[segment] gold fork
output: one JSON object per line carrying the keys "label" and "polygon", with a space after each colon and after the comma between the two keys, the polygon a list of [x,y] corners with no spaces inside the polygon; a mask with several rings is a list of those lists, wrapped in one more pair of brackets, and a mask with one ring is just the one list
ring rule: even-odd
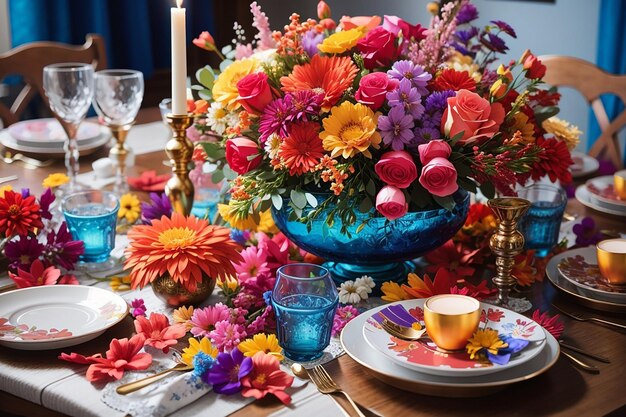
{"label": "gold fork", "polygon": [[189,371],[195,369],[190,365],[185,364],[187,363],[180,362],[173,367],[165,370],[158,373],[120,386],[116,388],[116,392],[121,395],[125,395],[134,392],[147,386],[163,378],[169,374],[169,373],[178,371],[181,372]]}
{"label": "gold fork", "polygon": [[601,323],[606,325],[615,327],[621,329],[626,329],[626,325],[621,324],[614,322],[602,319],[595,317],[588,317],[584,316],[579,313],[568,312],[562,309],[556,305],[552,304],[553,307],[564,315],[578,321],[584,322],[588,321],[592,322]]}
{"label": "gold fork", "polygon": [[402,326],[395,323],[383,317],[383,321],[381,323],[381,327],[388,333],[393,336],[397,337],[401,339],[410,341],[417,340],[423,337],[426,329],[417,330],[411,327]]}
{"label": "gold fork", "polygon": [[318,389],[319,393],[326,394],[340,393],[344,395],[356,412],[359,417],[366,417],[348,394],[340,388],[321,365],[318,365],[311,369],[310,376],[312,380]]}

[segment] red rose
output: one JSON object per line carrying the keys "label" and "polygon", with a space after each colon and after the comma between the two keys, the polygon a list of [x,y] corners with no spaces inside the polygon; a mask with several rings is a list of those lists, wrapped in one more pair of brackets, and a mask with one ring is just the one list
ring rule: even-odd
{"label": "red rose", "polygon": [[527,71],[525,75],[527,79],[539,79],[544,77],[546,72],[546,66],[542,64],[542,63],[535,55],[529,54],[524,61],[523,68]]}
{"label": "red rose", "polygon": [[426,164],[422,169],[421,175],[419,179],[420,184],[429,192],[434,195],[441,197],[449,196],[458,190],[457,179],[457,174],[456,170],[451,162],[444,158],[436,157]]}
{"label": "red rose", "polygon": [[373,72],[362,77],[359,83],[359,88],[355,95],[356,101],[369,107],[374,111],[378,110],[383,104],[386,98],[386,93],[396,89],[398,85],[399,81],[395,79],[390,79],[385,72]]}
{"label": "red rose", "polygon": [[385,186],[378,192],[376,199],[376,210],[389,220],[394,220],[404,216],[408,210],[408,204],[403,192],[395,186]]}
{"label": "red rose", "polygon": [[491,103],[477,94],[464,89],[460,89],[455,97],[449,97],[447,100],[448,105],[442,116],[441,127],[443,133],[452,138],[459,133],[463,132],[462,138],[458,143],[464,145],[483,141],[494,136],[498,131],[500,126],[504,120],[505,114],[503,106],[499,103]]}
{"label": "red rose", "polygon": [[394,34],[379,26],[368,32],[366,36],[357,42],[357,47],[361,54],[364,60],[364,64],[367,69],[371,70],[379,66],[388,66],[393,60],[397,58],[399,53]]}
{"label": "red rose", "polygon": [[268,80],[268,76],[263,72],[256,72],[248,75],[240,79],[237,83],[237,87],[239,94],[239,101],[248,112],[254,114],[260,114],[268,103],[269,104],[273,99],[272,92]]}
{"label": "red rose", "polygon": [[417,169],[413,160],[409,153],[405,151],[391,151],[382,155],[381,159],[375,164],[375,171],[382,181],[388,184],[402,189],[408,187],[417,177]]}
{"label": "red rose", "polygon": [[232,139],[227,140],[225,154],[227,162],[231,169],[241,175],[242,175],[259,166],[262,158],[260,154],[260,150],[256,142],[243,137],[237,137]]}

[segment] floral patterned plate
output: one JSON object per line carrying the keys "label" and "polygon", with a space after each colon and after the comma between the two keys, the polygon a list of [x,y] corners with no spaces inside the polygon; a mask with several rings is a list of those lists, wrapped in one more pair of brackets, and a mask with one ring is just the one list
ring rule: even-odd
{"label": "floral patterned plate", "polygon": [[623,207],[626,207],[626,200],[620,199],[617,195],[614,189],[614,180],[613,176],[602,176],[590,180],[586,182],[587,188],[593,198],[602,202]]}
{"label": "floral patterned plate", "polygon": [[595,158],[585,154],[581,152],[572,152],[571,154],[574,164],[570,168],[571,173],[574,178],[578,178],[586,176],[598,170],[599,166],[599,161]]}
{"label": "floral patterned plate", "polygon": [[[391,336],[381,328],[378,321],[380,316],[378,312],[390,305],[378,308],[369,313],[363,329],[363,336],[371,346],[385,355],[395,363],[412,370],[433,375],[464,377],[482,375],[502,371],[520,365],[534,358],[545,346],[545,333],[542,327],[532,320],[512,311],[481,302],[482,313],[479,328],[490,328],[496,330],[501,334],[531,342],[526,348],[514,355],[508,363],[503,365],[492,364],[487,361],[472,360],[465,351],[454,352],[440,351],[431,339],[425,338],[411,342]],[[418,321],[423,325],[423,306],[426,299],[405,300],[391,305],[393,307],[400,305],[405,309]]]}
{"label": "floral patterned plate", "polygon": [[597,264],[597,254],[594,246],[567,251],[567,256],[561,259],[558,265],[558,272],[568,281],[580,288],[581,293],[589,297],[611,302],[626,304],[626,290],[615,288],[605,284]]}
{"label": "floral patterned plate", "polygon": [[100,288],[76,285],[56,285],[25,288],[0,294],[0,345],[21,350],[41,350],[61,348],[76,345],[95,338],[120,321],[128,314],[128,305],[120,296]]}

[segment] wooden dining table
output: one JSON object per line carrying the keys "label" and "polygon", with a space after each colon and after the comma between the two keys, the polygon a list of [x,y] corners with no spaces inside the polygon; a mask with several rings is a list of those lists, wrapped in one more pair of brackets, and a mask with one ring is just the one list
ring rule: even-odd
{"label": "wooden dining table", "polygon": [[[582,358],[600,369],[599,375],[582,372],[563,356],[546,372],[529,380],[510,385],[495,394],[477,398],[441,398],[412,393],[382,383],[346,354],[324,366],[332,377],[358,403],[381,416],[500,416],[504,417],[523,416],[626,416],[626,332],[595,323],[575,321],[567,317],[561,317],[566,326],[562,339],[567,343],[610,359],[611,364],[599,363],[587,358]],[[563,309],[626,324],[626,314],[595,311],[580,305],[574,300],[559,292],[545,277],[541,282],[535,283],[521,294],[533,303],[533,310],[549,311],[551,315],[559,313],[551,304],[556,303]],[[50,166],[33,170],[27,169],[20,163],[6,164],[0,161],[0,177],[16,175],[18,179],[8,183],[17,189],[28,186],[35,195],[42,191],[41,181],[52,172],[64,172],[63,160],[59,160]],[[0,390],[0,415],[39,416],[63,416],[56,412]],[[570,199],[565,212],[579,218],[589,216],[594,219],[598,228],[626,233],[626,218],[597,212],[586,207],[574,199]],[[159,173],[167,173],[170,169],[162,163],[166,153],[155,152],[138,156],[128,175],[135,176],[146,170],[155,170]],[[275,398],[266,398],[248,405],[232,415],[238,417],[265,416],[283,407]],[[138,119],[139,123],[160,119],[158,109],[142,110]],[[106,155],[108,151],[104,150],[81,159],[81,171],[90,171],[90,161]],[[93,342],[106,347],[111,337],[108,331]],[[10,349],[1,349],[0,362],[10,358]],[[132,326],[122,323],[120,331],[132,332]],[[331,415],[319,409],[319,416]],[[346,403],[342,396],[336,396],[339,402]]]}

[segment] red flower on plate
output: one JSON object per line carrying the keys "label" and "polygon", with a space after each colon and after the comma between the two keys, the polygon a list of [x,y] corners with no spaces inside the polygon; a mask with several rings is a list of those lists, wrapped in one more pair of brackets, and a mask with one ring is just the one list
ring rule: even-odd
{"label": "red flower on plate", "polygon": [[142,173],[140,177],[129,177],[127,180],[130,185],[135,189],[143,191],[163,191],[167,182],[171,176],[170,174],[157,175],[155,170],[149,170]]}
{"label": "red flower on plate", "polygon": [[144,316],[137,316],[134,323],[137,333],[145,337],[145,345],[160,349],[165,353],[169,352],[169,347],[175,345],[182,336],[186,335],[186,327],[182,324],[170,325],[169,319],[164,314],[158,313],[151,313],[149,319]]}

